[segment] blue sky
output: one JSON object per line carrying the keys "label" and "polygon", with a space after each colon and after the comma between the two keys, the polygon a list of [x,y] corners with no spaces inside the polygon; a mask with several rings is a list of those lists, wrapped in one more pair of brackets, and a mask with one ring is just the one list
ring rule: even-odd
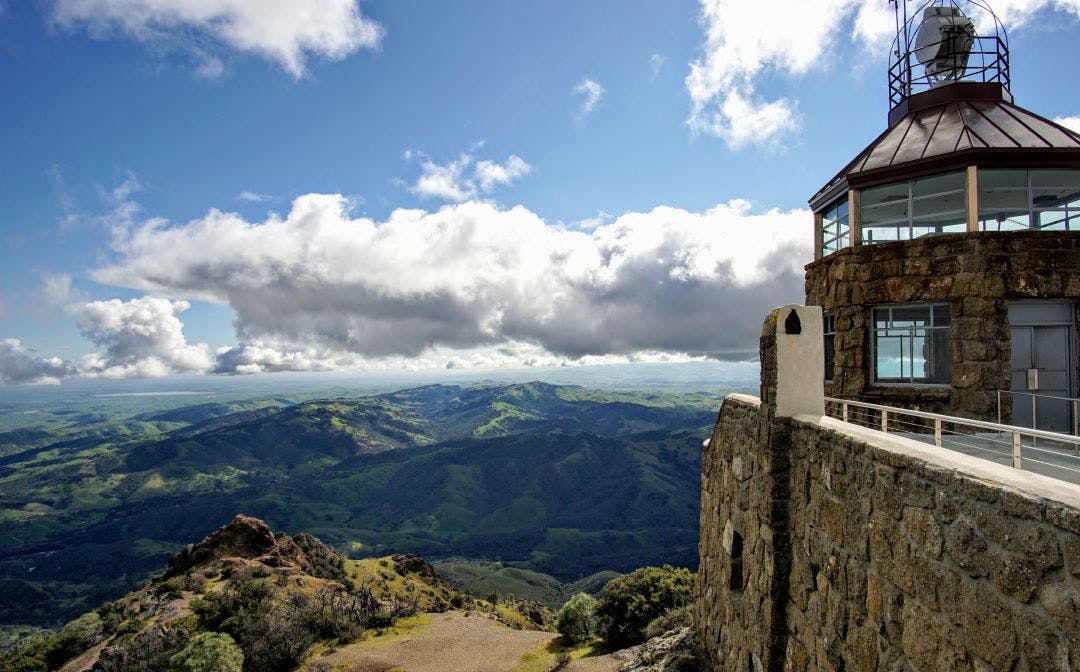
{"label": "blue sky", "polygon": [[[0,1],[0,203],[0,382],[54,382],[65,377],[159,376],[182,373],[379,368],[474,367],[735,356],[752,348],[763,311],[773,303],[802,299],[799,268],[809,254],[811,234],[805,199],[885,127],[884,73],[892,13],[888,4],[840,0],[746,3],[712,0],[465,3],[333,0],[305,3],[240,0],[54,0],[39,2]],[[1080,89],[1062,65],[1077,63],[1080,7],[1071,1],[1011,0],[994,4],[1010,29],[1016,102],[1050,118],[1080,116]]]}

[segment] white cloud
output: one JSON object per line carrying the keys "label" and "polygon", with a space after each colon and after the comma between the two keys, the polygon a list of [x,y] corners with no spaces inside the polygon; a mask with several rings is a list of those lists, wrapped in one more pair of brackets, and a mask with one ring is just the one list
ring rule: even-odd
{"label": "white cloud", "polygon": [[242,190],[236,197],[237,200],[253,203],[264,202],[272,200],[271,195],[263,194],[249,190]]}
{"label": "white cloud", "polygon": [[47,274],[42,277],[42,285],[38,292],[42,300],[50,306],[63,306],[77,299],[82,295],[72,287],[72,277],[68,274]]}
{"label": "white cloud", "polygon": [[195,71],[198,76],[205,79],[214,80],[222,78],[226,72],[226,68],[224,63],[220,58],[214,57],[207,57],[198,64]]}
{"label": "white cloud", "polygon": [[1075,116],[1057,117],[1053,118],[1053,121],[1065,127],[1078,133],[1080,133],[1080,115]]}
{"label": "white cloud", "polygon": [[573,88],[573,92],[583,97],[581,107],[578,114],[579,118],[583,119],[592,113],[602,98],[605,93],[605,89],[597,81],[586,78]]}
{"label": "white cloud", "polygon": [[405,159],[419,158],[422,173],[409,189],[424,198],[433,197],[456,202],[468,200],[492,193],[498,187],[508,185],[532,172],[532,167],[517,155],[511,154],[503,164],[489,160],[477,160],[473,153],[462,153],[457,159],[439,165],[422,153],[409,150],[405,154]]}
{"label": "white cloud", "polygon": [[[766,5],[735,0],[700,0],[701,21],[706,33],[701,56],[690,63],[690,72],[685,82],[692,106],[688,122],[692,130],[720,137],[734,150],[753,145],[774,145],[799,129],[798,102],[786,96],[764,97],[758,91],[765,78],[796,78],[837,61],[829,55],[852,43],[884,62],[888,55],[888,45],[895,34],[894,16],[887,3],[856,0],[774,0]],[[1080,15],[1080,0],[997,0],[992,5],[1009,30],[1028,24],[1037,11],[1051,8]]]}
{"label": "white cloud", "polygon": [[60,380],[72,373],[71,365],[60,358],[53,358],[40,357],[26,347],[17,339],[0,339],[0,383],[15,384],[58,384]]}
{"label": "white cloud", "polygon": [[235,214],[212,210],[204,217],[177,227],[153,220],[132,229],[118,247],[118,262],[91,273],[96,281],[178,298],[203,299],[229,304],[235,312],[239,346],[217,353],[218,371],[276,370],[384,362],[435,361],[449,353],[472,353],[482,358],[518,343],[535,349],[535,356],[564,360],[586,357],[632,357],[641,352],[715,354],[754,349],[765,310],[802,297],[802,265],[810,258],[808,211],[754,213],[746,202],[735,201],[698,213],[663,206],[644,213],[627,213],[588,232],[547,223],[524,207],[501,209],[491,203],[471,201],[433,211],[397,210],[384,222],[351,217],[343,196],[311,194],[297,198],[284,220],[275,215],[252,223]]}
{"label": "white cloud", "polygon": [[659,54],[655,53],[649,57],[650,81],[655,81],[658,77],[667,58]]}
{"label": "white cloud", "polygon": [[182,333],[183,325],[178,316],[191,306],[188,302],[152,297],[144,297],[125,301],[115,300],[90,302],[70,305],[65,310],[75,318],[79,333],[105,351],[83,357],[78,363],[79,373],[84,376],[109,378],[158,377],[175,372],[203,372],[213,367],[213,358],[206,344],[189,344]]}
{"label": "white cloud", "polygon": [[207,42],[240,52],[254,54],[275,62],[297,78],[304,75],[309,57],[340,60],[362,48],[378,48],[383,34],[382,26],[361,14],[357,0],[152,0],[55,0],[53,18],[67,29],[85,28],[94,37],[104,37],[119,31],[141,42],[184,48],[199,60],[200,75],[219,75],[225,69],[218,59],[205,53]]}

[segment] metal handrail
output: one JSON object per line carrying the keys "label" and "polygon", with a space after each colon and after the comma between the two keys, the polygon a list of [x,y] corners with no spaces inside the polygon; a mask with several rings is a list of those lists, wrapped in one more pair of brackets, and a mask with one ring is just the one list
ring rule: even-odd
{"label": "metal handrail", "polygon": [[[1002,394],[1018,395],[1031,397],[1032,413],[1032,429],[1036,429],[1037,419],[1037,401],[1040,399],[1050,399],[1071,402],[1073,413],[1073,434],[1080,437],[1080,398],[1064,397],[1052,395],[1038,394],[1033,392],[1006,390],[996,390],[997,408],[997,416],[999,424],[1002,419]],[[1078,454],[1080,454],[1080,447],[1078,447]]]}
{"label": "metal handrail", "polygon": [[1076,445],[1080,445],[1080,437],[1048,431],[958,417],[921,411],[892,407],[847,399],[826,397],[824,401],[846,405],[940,421],[958,425],[965,425],[981,429],[986,429],[991,431],[1008,433],[1017,432],[1023,435],[1065,442]]}
{"label": "metal handrail", "polygon": [[[908,416],[933,421],[934,443],[935,447],[943,447],[943,424],[986,430],[996,433],[1011,435],[1011,454],[1012,466],[1017,469],[1022,469],[1024,460],[1080,474],[1080,468],[1051,463],[1029,457],[1024,457],[1022,451],[1024,447],[1022,437],[1031,437],[1032,442],[1026,449],[1063,457],[1068,455],[1059,451],[1050,450],[1036,446],[1035,440],[1039,438],[1071,445],[1076,455],[1080,457],[1080,437],[1067,434],[945,415],[931,412],[906,409],[841,398],[825,397],[825,402],[839,405],[842,421],[849,422],[849,411],[852,407],[880,412],[880,431],[889,433],[889,417],[894,416]],[[976,449],[1009,456],[1009,453],[969,444],[957,442],[961,445]]]}

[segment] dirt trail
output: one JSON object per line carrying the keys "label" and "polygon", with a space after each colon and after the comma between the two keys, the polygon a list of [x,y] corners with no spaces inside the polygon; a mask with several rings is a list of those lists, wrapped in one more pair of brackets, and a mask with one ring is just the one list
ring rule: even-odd
{"label": "dirt trail", "polygon": [[[540,659],[546,647],[556,636],[548,632],[514,630],[483,616],[476,615],[466,616],[463,612],[453,611],[442,614],[430,614],[431,622],[404,636],[382,641],[376,638],[343,648],[308,664],[304,669],[311,670],[314,663],[326,663],[330,669],[364,672],[482,672],[511,672],[517,670],[534,670],[544,672],[547,668]],[[615,672],[624,661],[608,656],[573,662],[565,669],[569,672]]]}

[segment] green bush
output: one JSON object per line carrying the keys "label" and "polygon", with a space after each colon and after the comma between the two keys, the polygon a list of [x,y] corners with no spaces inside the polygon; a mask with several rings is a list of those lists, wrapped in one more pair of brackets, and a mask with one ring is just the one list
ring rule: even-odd
{"label": "green bush", "polygon": [[645,633],[645,638],[650,639],[664,634],[673,630],[679,629],[693,625],[692,605],[688,604],[682,607],[670,609],[651,621],[646,628]]}
{"label": "green bush", "polygon": [[170,659],[170,672],[241,672],[243,667],[243,653],[232,638],[226,634],[204,632],[193,637],[184,648]]}
{"label": "green bush", "polygon": [[596,612],[598,601],[588,593],[576,593],[559,610],[556,621],[556,630],[573,643],[586,640],[596,634],[597,626],[597,619]]}
{"label": "green bush", "polygon": [[611,580],[603,589],[597,610],[600,631],[606,645],[614,650],[643,642],[646,638],[646,629],[649,623],[669,610],[685,606],[691,602],[693,595],[693,575],[689,570],[666,565],[662,567],[647,567],[636,570],[628,575]]}

